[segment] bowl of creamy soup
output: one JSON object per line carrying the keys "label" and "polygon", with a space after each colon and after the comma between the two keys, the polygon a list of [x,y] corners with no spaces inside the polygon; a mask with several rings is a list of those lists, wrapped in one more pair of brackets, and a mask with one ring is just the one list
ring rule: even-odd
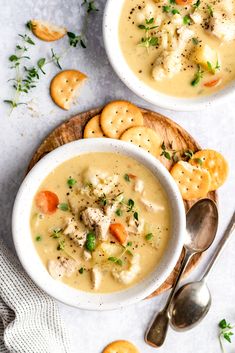
{"label": "bowl of creamy soup", "polygon": [[148,153],[132,144],[117,140],[107,139],[87,139],[73,142],[58,148],[39,161],[26,177],[19,190],[14,205],[12,226],[14,243],[19,258],[26,271],[38,286],[57,299],[75,307],[100,310],[117,308],[143,299],[164,282],[174,267],[180,255],[183,243],[185,226],[185,213],[182,198],[175,183],[170,174],[158,160]]}
{"label": "bowl of creamy soup", "polygon": [[177,110],[193,110],[205,107],[224,98],[234,94],[235,80],[235,0],[216,1],[210,0],[108,0],[106,5],[103,22],[103,32],[106,51],[112,65],[117,74],[128,87],[142,98],[156,105],[166,108]]}

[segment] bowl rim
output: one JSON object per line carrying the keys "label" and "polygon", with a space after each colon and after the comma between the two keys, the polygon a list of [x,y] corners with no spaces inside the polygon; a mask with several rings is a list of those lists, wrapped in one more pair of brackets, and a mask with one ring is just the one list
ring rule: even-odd
{"label": "bowl rim", "polygon": [[104,11],[103,18],[103,34],[104,46],[110,63],[113,69],[124,84],[137,95],[153,105],[163,108],[175,111],[192,111],[201,110],[210,107],[213,103],[213,106],[227,100],[228,99],[234,97],[235,93],[235,80],[234,80],[221,90],[210,95],[208,95],[198,98],[184,98],[176,97],[162,93],[152,88],[138,78],[131,69],[127,63],[122,53],[118,38],[118,34],[119,16],[125,0],[107,0]]}
{"label": "bowl rim", "polygon": [[[74,141],[57,148],[45,156],[32,168],[23,181],[16,196],[13,208],[12,219],[12,228],[13,240],[17,255],[23,267],[27,273],[36,284],[39,287],[57,300],[69,305],[82,309],[93,310],[104,310],[117,309],[130,304],[136,303],[150,295],[153,291],[163,283],[173,270],[183,248],[186,218],[183,201],[177,186],[167,169],[163,166],[161,162],[145,151],[130,143],[118,140],[99,138],[93,138]],[[41,183],[49,173],[59,165],[66,161],[84,153],[100,152],[115,152],[129,156],[135,159],[144,165],[153,172],[154,169],[156,177],[164,187],[174,218],[174,224],[176,228],[174,236],[177,237],[169,242],[174,244],[174,250],[170,257],[166,262],[168,267],[161,270],[161,273],[152,278],[157,271],[161,264],[162,258],[151,276],[151,280],[147,277],[135,285],[122,291],[105,294],[85,292],[70,287],[61,282],[55,280],[51,277],[40,259],[32,240],[29,221],[31,208],[34,195]],[[23,238],[20,236],[22,233],[27,235]],[[22,209],[22,201],[25,207]]]}

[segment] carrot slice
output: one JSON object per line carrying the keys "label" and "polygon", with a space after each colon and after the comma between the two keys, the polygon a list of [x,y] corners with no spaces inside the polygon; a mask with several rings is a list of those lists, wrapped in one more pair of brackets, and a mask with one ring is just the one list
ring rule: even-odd
{"label": "carrot slice", "polygon": [[124,226],[120,223],[112,223],[109,228],[110,232],[121,244],[125,243],[126,240],[128,236],[127,232]]}
{"label": "carrot slice", "polygon": [[213,87],[219,85],[221,82],[221,78],[216,78],[218,79],[215,79],[205,83],[204,84],[205,87]]}
{"label": "carrot slice", "polygon": [[37,207],[42,213],[47,214],[51,214],[55,212],[59,203],[59,201],[58,196],[54,193],[50,191],[42,191],[38,192],[35,198],[35,202]]}
{"label": "carrot slice", "polygon": [[177,5],[181,5],[182,6],[187,5],[192,3],[192,0],[175,0],[175,1]]}

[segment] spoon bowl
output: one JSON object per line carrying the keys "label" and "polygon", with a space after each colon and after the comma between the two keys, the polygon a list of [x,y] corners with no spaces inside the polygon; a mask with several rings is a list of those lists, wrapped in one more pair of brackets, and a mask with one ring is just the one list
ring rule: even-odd
{"label": "spoon bowl", "polygon": [[211,295],[208,287],[204,281],[195,281],[187,284],[179,289],[175,295],[173,301],[172,306],[170,310],[170,316],[171,318],[170,323],[172,327],[177,331],[183,331],[192,328],[196,325],[205,317],[209,310],[211,305]]}
{"label": "spoon bowl", "polygon": [[186,219],[187,219],[187,224],[185,244],[184,247],[189,250],[195,252],[202,252],[208,249],[212,243],[215,237],[217,231],[218,225],[218,210],[216,204],[212,200],[208,199],[201,199],[188,211]]}

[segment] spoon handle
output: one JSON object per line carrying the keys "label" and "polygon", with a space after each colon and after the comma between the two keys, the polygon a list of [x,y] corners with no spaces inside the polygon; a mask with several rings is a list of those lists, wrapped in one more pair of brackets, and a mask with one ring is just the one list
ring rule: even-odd
{"label": "spoon handle", "polygon": [[186,249],[185,248],[185,253],[184,258],[181,264],[180,269],[176,278],[174,284],[167,301],[165,306],[163,310],[159,312],[150,324],[150,325],[146,332],[145,337],[145,342],[150,345],[154,347],[160,347],[164,343],[166,336],[168,328],[169,322],[169,308],[174,295],[178,284],[183,272],[189,261],[194,253],[191,252]]}
{"label": "spoon handle", "polygon": [[207,278],[211,269],[215,263],[219,255],[220,255],[231,235],[235,229],[235,212],[234,212],[229,224],[226,229],[221,239],[218,244],[214,253],[207,267],[203,277],[204,281]]}

